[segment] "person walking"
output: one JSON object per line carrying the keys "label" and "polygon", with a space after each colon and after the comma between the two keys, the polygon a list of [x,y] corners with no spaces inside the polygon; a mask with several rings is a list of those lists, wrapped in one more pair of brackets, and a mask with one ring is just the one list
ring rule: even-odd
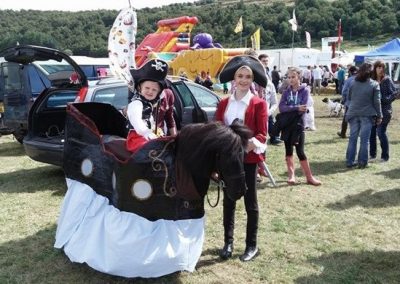
{"label": "person walking", "polygon": [[379,83],[381,96],[381,104],[383,119],[382,117],[382,122],[378,125],[375,124],[372,126],[370,138],[370,159],[375,159],[377,152],[377,141],[376,136],[378,135],[380,143],[381,149],[381,161],[389,161],[389,141],[387,133],[387,128],[392,116],[392,103],[396,98],[397,92],[392,80],[389,76],[385,75],[385,65],[382,61],[378,61],[374,62],[372,75],[371,77]]}
{"label": "person walking", "polygon": [[342,97],[341,102],[344,106],[344,114],[341,126],[341,130],[337,133],[338,136],[342,138],[346,138],[346,134],[348,126],[348,123],[346,119],[346,115],[349,105],[349,100],[347,99],[350,87],[354,81],[355,76],[357,73],[358,68],[355,66],[351,66],[349,69],[348,79],[345,80],[342,90]]}
{"label": "person walking", "polygon": [[[223,83],[234,80],[235,86],[235,90],[231,96],[222,100],[219,104],[216,111],[216,120],[230,126],[234,121],[241,121],[253,131],[254,135],[249,141],[244,158],[244,167],[246,184],[248,188],[244,196],[244,200],[247,216],[246,239],[246,248],[244,252],[240,257],[240,261],[249,261],[256,257],[259,251],[257,245],[257,238],[259,214],[256,185],[257,163],[264,160],[264,153],[266,149],[267,121],[268,114],[266,102],[252,93],[251,88],[253,81],[263,88],[267,86],[267,79],[265,69],[259,60],[253,56],[243,55],[234,57],[225,64],[220,74],[220,82]],[[224,245],[219,255],[224,260],[232,257],[233,248],[236,201],[231,200],[224,192],[223,207]]]}
{"label": "person walking", "polygon": [[[362,169],[368,166],[368,144],[373,124],[376,123],[377,125],[381,124],[382,120],[381,97],[379,84],[375,81],[371,79],[371,64],[367,63],[363,63],[360,67],[353,83],[350,88],[348,97],[349,103],[349,107],[346,116],[347,121],[350,125],[350,135],[346,155],[346,166],[350,168],[357,166]],[[360,145],[358,153],[358,162],[355,163],[357,148],[358,137],[360,137]]]}
{"label": "person walking", "polygon": [[314,66],[314,69],[312,70],[313,82],[313,95],[315,95],[316,89],[318,89],[317,94],[320,95],[321,84],[322,78],[322,69],[318,66]]}

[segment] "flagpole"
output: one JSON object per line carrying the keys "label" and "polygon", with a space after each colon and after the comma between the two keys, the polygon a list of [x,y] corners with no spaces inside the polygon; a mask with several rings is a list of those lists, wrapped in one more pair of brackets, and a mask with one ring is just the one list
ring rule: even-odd
{"label": "flagpole", "polygon": [[293,68],[293,62],[294,48],[294,30],[292,30],[292,53],[291,64]]}

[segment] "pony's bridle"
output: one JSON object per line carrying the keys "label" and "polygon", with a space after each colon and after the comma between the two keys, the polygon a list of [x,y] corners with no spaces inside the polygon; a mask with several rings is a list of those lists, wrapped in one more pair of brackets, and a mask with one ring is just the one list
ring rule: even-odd
{"label": "pony's bridle", "polygon": [[[214,208],[218,205],[220,198],[220,191],[225,187],[225,183],[219,170],[220,167],[218,165],[220,162],[220,156],[218,153],[216,156],[216,160],[217,168],[216,172],[218,176],[218,179],[213,179],[217,184],[217,200],[214,205],[212,205],[209,199],[208,192],[207,195],[207,201],[210,207]],[[232,180],[242,178],[244,175],[245,177],[245,172],[243,171],[236,175],[224,175],[224,178]]]}

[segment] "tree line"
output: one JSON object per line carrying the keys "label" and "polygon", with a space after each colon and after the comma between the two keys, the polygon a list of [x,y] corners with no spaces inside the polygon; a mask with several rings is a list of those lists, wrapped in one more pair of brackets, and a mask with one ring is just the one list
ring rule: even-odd
{"label": "tree line", "polygon": [[[288,5],[287,1],[276,1],[271,4],[259,4],[241,0],[221,8],[221,1],[211,0],[202,0],[194,3],[173,4],[159,8],[145,8],[137,11],[138,23],[138,32],[136,40],[136,45],[140,43],[147,34],[154,32],[157,28],[156,23],[162,19],[184,16],[198,16],[199,22],[192,31],[192,36],[198,33],[207,32],[213,36],[214,41],[227,48],[239,47],[242,39],[242,46],[250,44],[250,37],[259,27],[261,36],[261,49],[290,47],[292,42],[292,29],[288,21],[291,17],[294,8],[299,29],[294,34],[294,46],[305,47],[305,31],[309,32],[313,40],[318,44],[321,37],[337,36],[339,19],[341,19],[343,40],[368,40],[375,37],[385,35],[392,38],[398,34],[400,22],[400,0],[338,0],[334,1],[320,0],[297,0]],[[100,57],[107,56],[107,42],[110,29],[118,13],[118,10],[105,10],[74,12],[23,10],[19,11],[5,10],[0,10],[0,50],[17,44],[32,44],[56,48],[62,50],[70,50],[73,54]],[[243,33],[235,33],[234,29],[241,15],[243,19]]]}

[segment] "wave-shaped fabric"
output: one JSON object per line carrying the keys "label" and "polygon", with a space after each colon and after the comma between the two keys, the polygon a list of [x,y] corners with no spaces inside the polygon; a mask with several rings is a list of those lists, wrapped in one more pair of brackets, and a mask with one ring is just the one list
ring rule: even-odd
{"label": "wave-shaped fabric", "polygon": [[157,277],[183,270],[193,272],[201,253],[204,240],[204,218],[174,221],[161,219],[153,222],[133,213],[121,211],[109,204],[108,199],[98,194],[89,186],[78,181],[66,178],[68,189],[63,202],[57,228],[55,247],[63,250],[72,262],[86,263],[91,267],[101,272],[124,277]]}
{"label": "wave-shaped fabric", "polygon": [[126,81],[131,86],[133,83],[132,77],[129,70],[136,67],[135,58],[135,43],[137,31],[137,16],[135,10],[131,7],[128,8],[122,9],[116,18],[110,31],[108,39],[108,51],[110,62],[110,67],[112,74],[118,78]]}

